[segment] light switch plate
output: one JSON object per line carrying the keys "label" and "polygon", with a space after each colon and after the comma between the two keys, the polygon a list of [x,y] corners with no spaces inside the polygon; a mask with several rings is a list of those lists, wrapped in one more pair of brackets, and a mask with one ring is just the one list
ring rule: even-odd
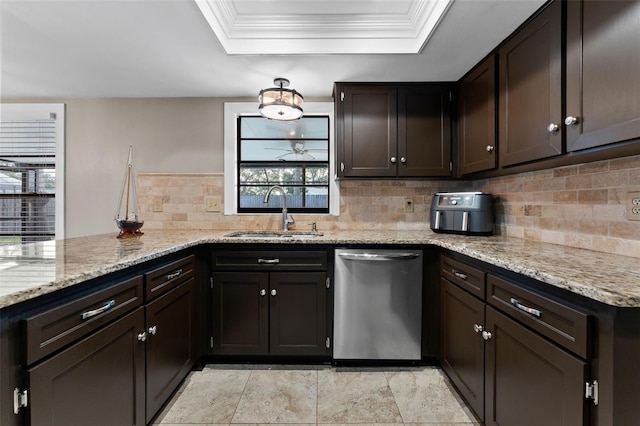
{"label": "light switch plate", "polygon": [[163,199],[161,196],[157,196],[153,198],[153,204],[152,211],[155,212],[162,212],[163,210]]}

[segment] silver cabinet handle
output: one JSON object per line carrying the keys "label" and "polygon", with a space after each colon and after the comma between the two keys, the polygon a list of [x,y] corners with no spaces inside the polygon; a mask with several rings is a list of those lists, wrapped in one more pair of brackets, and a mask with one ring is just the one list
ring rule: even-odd
{"label": "silver cabinet handle", "polygon": [[462,222],[462,231],[468,231],[468,223],[469,213],[468,211],[464,211],[463,213]]}
{"label": "silver cabinet handle", "polygon": [[157,331],[157,326],[153,326],[148,328],[148,333],[151,335],[156,335]]}
{"label": "silver cabinet handle", "polygon": [[487,331],[482,331],[482,336],[485,341],[486,341],[492,338],[492,333]]}
{"label": "silver cabinet handle", "polygon": [[478,333],[482,331],[483,331],[483,327],[482,326],[478,324],[474,324],[473,328],[476,333]]}
{"label": "silver cabinet handle", "polygon": [[565,125],[569,126],[578,124],[580,118],[572,116],[567,116],[564,121]]}
{"label": "silver cabinet handle", "polygon": [[510,303],[516,307],[518,309],[529,314],[539,317],[541,316],[541,311],[537,309],[526,306],[520,303],[517,299],[513,298],[510,298]]}
{"label": "silver cabinet handle", "polygon": [[146,333],[144,332],[137,334],[137,338],[138,340],[143,342],[146,341]]}
{"label": "silver cabinet handle", "polygon": [[266,291],[265,289],[261,289],[259,293],[261,295],[259,296],[264,296],[266,295]]}
{"label": "silver cabinet handle", "polygon": [[179,269],[174,272],[175,273],[167,274],[166,276],[166,280],[169,281],[181,275],[183,271],[182,269]]}
{"label": "silver cabinet handle", "polygon": [[276,289],[272,289],[271,291],[271,295],[274,296],[276,296],[277,292]]}
{"label": "silver cabinet handle", "polygon": [[493,152],[494,150],[494,146],[488,145],[489,146],[485,146],[487,147],[485,148],[487,152]]}
{"label": "silver cabinet handle", "polygon": [[93,317],[102,313],[110,309],[115,306],[116,303],[115,300],[111,300],[101,307],[93,310],[86,311],[81,314],[81,318],[84,320]]}
{"label": "silver cabinet handle", "polygon": [[406,164],[406,159],[405,157],[401,157],[400,161],[401,161],[402,164]]}
{"label": "silver cabinet handle", "polygon": [[463,280],[467,280],[468,276],[467,275],[457,271],[453,270],[452,271],[452,272],[454,276]]}
{"label": "silver cabinet handle", "polygon": [[547,126],[548,133],[555,133],[559,131],[559,127],[558,124],[552,123]]}
{"label": "silver cabinet handle", "polygon": [[277,264],[281,261],[278,259],[268,259],[260,258],[256,261],[260,264]]}
{"label": "silver cabinet handle", "polygon": [[396,157],[394,156],[390,158],[390,162],[393,164],[397,163],[396,162]]}

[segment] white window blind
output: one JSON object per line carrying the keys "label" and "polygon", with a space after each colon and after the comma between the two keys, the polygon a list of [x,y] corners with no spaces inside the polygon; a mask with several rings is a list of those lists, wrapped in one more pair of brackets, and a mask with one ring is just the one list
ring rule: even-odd
{"label": "white window blind", "polygon": [[35,108],[30,113],[27,105],[20,105],[18,110],[27,110],[17,114],[4,104],[0,118],[0,244],[15,244],[50,240],[56,238],[56,215],[57,175],[57,147],[60,134],[60,119],[57,112],[51,111],[44,113]]}

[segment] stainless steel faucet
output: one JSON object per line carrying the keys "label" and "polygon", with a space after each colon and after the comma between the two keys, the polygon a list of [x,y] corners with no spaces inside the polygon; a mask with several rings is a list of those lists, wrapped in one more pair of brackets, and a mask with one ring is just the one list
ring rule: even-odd
{"label": "stainless steel faucet", "polygon": [[289,225],[295,223],[295,220],[291,217],[288,216],[286,201],[286,194],[283,188],[277,185],[275,186],[271,186],[268,190],[263,200],[263,203],[267,203],[269,199],[271,192],[275,190],[279,190],[282,195],[282,201],[283,199],[282,208],[282,230],[287,231]]}

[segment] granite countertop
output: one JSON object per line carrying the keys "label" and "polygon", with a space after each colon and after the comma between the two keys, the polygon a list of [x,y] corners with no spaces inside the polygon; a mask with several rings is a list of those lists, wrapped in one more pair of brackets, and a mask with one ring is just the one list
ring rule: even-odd
{"label": "granite countertop", "polygon": [[420,231],[329,231],[316,238],[270,239],[226,237],[230,231],[167,231],[149,230],[141,238],[117,239],[115,233],[15,246],[0,247],[0,309],[36,297],[187,248],[206,243],[257,243],[314,245],[319,244],[429,244],[445,248],[607,304],[620,307],[640,307],[640,287],[637,276],[640,259],[502,236],[476,237],[434,233],[430,230]]}

